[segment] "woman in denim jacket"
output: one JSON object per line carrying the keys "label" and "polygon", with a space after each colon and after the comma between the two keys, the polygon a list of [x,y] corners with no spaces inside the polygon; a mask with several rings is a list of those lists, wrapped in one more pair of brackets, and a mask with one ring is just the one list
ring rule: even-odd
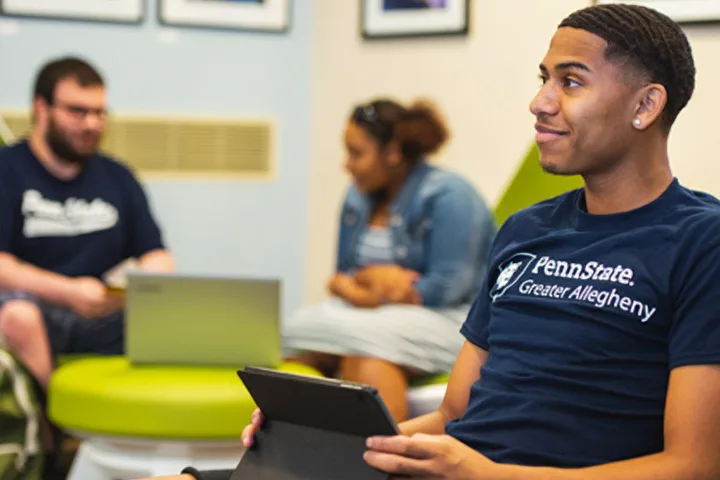
{"label": "woman in denim jacket", "polygon": [[355,108],[346,128],[345,141],[348,154],[345,167],[354,180],[341,209],[336,273],[328,284],[333,298],[321,304],[304,307],[290,316],[284,327],[284,345],[296,359],[319,369],[326,375],[369,384],[376,387],[396,421],[407,418],[407,385],[410,377],[450,371],[463,342],[459,329],[485,274],[490,247],[496,230],[491,212],[473,186],[459,175],[427,164],[425,158],[439,149],[447,138],[447,130],[436,112],[428,105],[417,103],[407,108],[389,100],[378,100]]}

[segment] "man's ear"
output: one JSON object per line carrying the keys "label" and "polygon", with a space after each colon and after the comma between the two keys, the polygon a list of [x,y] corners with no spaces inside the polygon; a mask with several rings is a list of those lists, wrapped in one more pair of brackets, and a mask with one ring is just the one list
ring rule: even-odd
{"label": "man's ear", "polygon": [[33,123],[42,122],[46,119],[49,113],[49,105],[44,98],[38,96],[33,99],[32,104],[32,117]]}
{"label": "man's ear", "polygon": [[660,119],[667,103],[667,91],[663,85],[653,83],[645,86],[638,94],[638,99],[633,120],[633,127],[639,130],[644,130]]}

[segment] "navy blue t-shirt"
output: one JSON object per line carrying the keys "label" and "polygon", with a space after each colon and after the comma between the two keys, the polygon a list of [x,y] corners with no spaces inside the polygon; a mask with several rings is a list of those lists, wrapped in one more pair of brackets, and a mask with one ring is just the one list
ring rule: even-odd
{"label": "navy blue t-shirt", "polygon": [[583,189],[548,200],[514,215],[501,228],[494,244],[488,278],[461,331],[468,340],[489,353],[480,378],[472,387],[466,414],[447,425],[446,432],[497,462],[522,465],[568,467],[590,466],[662,452],[664,411],[670,369],[686,365],[720,363],[720,202],[712,196],[683,188],[676,179],[658,200],[628,213],[600,216],[585,213]]}
{"label": "navy blue t-shirt", "polygon": [[152,250],[164,248],[161,233],[151,213],[144,191],[128,168],[108,157],[98,154],[91,158],[80,174],[70,181],[62,181],[50,174],[32,152],[26,140],[0,150],[0,251],[11,253],[22,261],[47,270],[73,277],[92,276],[99,278],[111,268],[129,258],[137,258]]}

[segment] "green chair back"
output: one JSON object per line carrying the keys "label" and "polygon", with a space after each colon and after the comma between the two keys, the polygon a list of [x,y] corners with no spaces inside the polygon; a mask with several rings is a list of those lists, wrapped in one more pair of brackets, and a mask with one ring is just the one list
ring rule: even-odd
{"label": "green chair back", "polygon": [[511,181],[495,207],[496,224],[500,225],[515,212],[541,201],[584,186],[581,176],[563,176],[548,174],[539,166],[539,152],[537,146],[534,142],[533,145],[520,165]]}

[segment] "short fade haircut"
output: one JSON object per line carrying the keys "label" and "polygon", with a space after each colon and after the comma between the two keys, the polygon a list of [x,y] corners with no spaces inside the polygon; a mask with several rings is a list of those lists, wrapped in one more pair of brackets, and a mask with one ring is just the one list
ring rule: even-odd
{"label": "short fade haircut", "polygon": [[48,62],[42,67],[37,76],[33,92],[33,98],[42,98],[49,104],[53,104],[56,87],[59,82],[68,78],[72,78],[83,87],[104,86],[104,80],[98,71],[88,62],[82,59],[75,57],[64,57]]}
{"label": "short fade haircut", "polygon": [[558,27],[568,27],[584,30],[599,36],[607,42],[605,57],[608,61],[628,64],[644,76],[649,82],[663,85],[667,92],[667,101],[663,113],[664,126],[669,129],[675,121],[678,115],[688,103],[694,91],[696,70],[691,47],[687,38],[679,25],[667,16],[653,9],[636,5],[620,4],[604,4],[584,8],[573,13],[563,20]]}

